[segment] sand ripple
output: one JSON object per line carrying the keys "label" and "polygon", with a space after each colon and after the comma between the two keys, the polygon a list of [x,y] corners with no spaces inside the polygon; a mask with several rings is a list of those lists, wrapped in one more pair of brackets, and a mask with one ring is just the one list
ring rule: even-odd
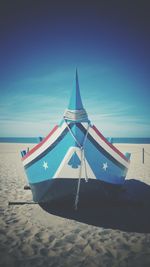
{"label": "sand ripple", "polygon": [[[24,191],[23,188],[25,184],[25,177],[20,160],[19,150],[21,146],[10,148],[8,144],[6,149],[9,153],[2,153],[5,151],[4,146],[0,155],[0,242],[0,266],[21,267],[39,266],[62,267],[76,267],[80,266],[93,267],[100,266],[117,267],[150,267],[150,234],[130,233],[117,230],[105,229],[98,227],[89,225],[72,220],[62,218],[46,213],[42,208],[37,205],[8,206],[8,200],[20,199],[24,200],[32,198],[30,191]],[[11,149],[15,152],[10,153]]]}

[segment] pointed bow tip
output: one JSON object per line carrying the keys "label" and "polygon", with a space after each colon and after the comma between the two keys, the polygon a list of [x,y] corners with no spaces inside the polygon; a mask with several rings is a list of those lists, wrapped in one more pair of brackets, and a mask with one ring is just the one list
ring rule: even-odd
{"label": "pointed bow tip", "polygon": [[77,69],[76,67],[76,76],[74,88],[73,88],[69,103],[68,109],[66,110],[64,114],[64,118],[73,121],[87,121],[88,119],[87,113],[86,112],[83,106],[81,97],[80,92],[79,84],[78,80],[78,76]]}

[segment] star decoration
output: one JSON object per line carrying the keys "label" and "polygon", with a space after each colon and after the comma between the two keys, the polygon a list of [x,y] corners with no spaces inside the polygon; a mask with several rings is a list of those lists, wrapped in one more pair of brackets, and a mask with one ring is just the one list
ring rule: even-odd
{"label": "star decoration", "polygon": [[48,163],[45,161],[44,160],[43,167],[45,170],[48,168]]}
{"label": "star decoration", "polygon": [[105,172],[107,170],[108,166],[107,162],[105,163],[103,163],[103,166],[102,168]]}

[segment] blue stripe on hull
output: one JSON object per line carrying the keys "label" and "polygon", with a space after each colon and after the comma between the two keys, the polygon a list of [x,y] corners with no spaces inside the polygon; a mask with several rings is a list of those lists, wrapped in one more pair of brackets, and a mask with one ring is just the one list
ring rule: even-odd
{"label": "blue stripe on hull", "polygon": [[[69,148],[73,146],[73,147],[78,146],[68,130],[65,130],[62,135],[58,138],[54,144],[38,157],[33,161],[25,167],[25,170],[30,184],[31,183],[35,183],[43,181],[53,177],[61,163]],[[84,135],[80,130],[75,124],[71,124],[72,130],[72,132],[78,136],[78,139],[81,145],[84,139]],[[45,170],[43,166],[44,161],[48,163],[48,168]]]}
{"label": "blue stripe on hull", "polygon": [[[61,138],[61,142],[60,140],[57,140],[56,144],[51,146],[51,147],[44,152],[40,157],[36,158],[36,160],[30,164],[25,168],[27,174],[28,180],[29,178],[29,183],[35,183],[47,180],[48,180],[50,176],[52,178],[60,165],[62,160],[66,154],[70,146],[75,146],[75,142],[70,134],[66,130],[61,137],[59,139]],[[43,167],[43,165],[44,161],[48,163],[48,168],[45,170]]]}
{"label": "blue stripe on hull", "polygon": [[57,146],[66,135],[68,131],[68,129],[65,129],[63,132],[53,144],[49,147],[42,153],[37,157],[25,166],[25,169],[27,169],[39,160],[43,158]]}
{"label": "blue stripe on hull", "polygon": [[[99,152],[99,150],[95,148],[95,147],[88,139],[87,141],[85,151],[85,156],[94,174],[97,179],[102,180],[109,183],[120,184],[124,183],[126,168],[121,168],[115,164],[108,158],[103,154]],[[103,164],[106,163],[106,161],[108,166],[107,170],[104,170],[103,168]],[[93,156],[94,154],[94,158]]]}
{"label": "blue stripe on hull", "polygon": [[[100,146],[92,136],[88,133],[88,140],[90,140],[90,142],[96,147],[94,148],[98,148],[96,149],[100,151],[99,152],[103,154],[107,159],[111,160],[114,164],[119,166],[119,167],[124,169],[125,167],[114,158],[105,150]],[[81,124],[77,124],[77,125],[79,128],[84,134],[84,135],[86,134],[86,130],[85,129]],[[115,151],[114,153],[116,153]]]}
{"label": "blue stripe on hull", "polygon": [[[37,183],[48,180],[53,177],[61,163],[68,150],[72,146],[77,146],[74,139],[69,132],[65,130],[61,136],[57,140],[55,143],[37,158],[29,164],[25,168],[29,182],[32,184]],[[88,133],[88,137],[86,142],[85,151],[85,155],[86,159],[96,178],[105,181],[109,183],[118,184],[122,184],[124,181],[126,175],[127,169],[107,153],[109,152],[105,151]],[[71,125],[73,133],[78,137],[78,141],[82,144],[84,139],[85,134],[85,130],[81,124],[73,124]],[[106,171],[103,168],[103,164],[107,161],[108,167]],[[48,168],[45,170],[43,166],[44,162],[48,163]]]}

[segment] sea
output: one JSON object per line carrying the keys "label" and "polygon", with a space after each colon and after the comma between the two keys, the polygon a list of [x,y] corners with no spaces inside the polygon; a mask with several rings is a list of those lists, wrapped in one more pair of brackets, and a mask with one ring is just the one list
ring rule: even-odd
{"label": "sea", "polygon": [[[125,143],[132,144],[150,144],[150,137],[145,138],[141,137],[107,137],[107,140],[113,144],[118,143],[127,144]],[[44,137],[0,137],[0,142],[5,143],[34,143],[36,144],[40,142]]]}

